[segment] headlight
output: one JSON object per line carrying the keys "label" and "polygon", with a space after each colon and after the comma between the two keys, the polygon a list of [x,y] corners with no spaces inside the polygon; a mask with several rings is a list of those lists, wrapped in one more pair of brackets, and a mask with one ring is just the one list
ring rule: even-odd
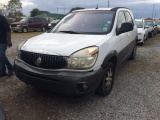
{"label": "headlight", "polygon": [[21,51],[20,50],[23,45],[26,41],[24,41],[18,45],[17,48],[17,57],[20,58],[22,57],[20,57],[21,55]]}
{"label": "headlight", "polygon": [[21,25],[17,25],[17,27],[21,27]]}
{"label": "headlight", "polygon": [[48,26],[51,26],[51,24],[48,24]]}
{"label": "headlight", "polygon": [[97,59],[99,49],[98,51],[98,47],[88,47],[90,48],[86,48],[79,51],[73,54],[68,58],[66,58],[68,64],[67,68],[70,69],[87,69],[92,67],[95,63]]}

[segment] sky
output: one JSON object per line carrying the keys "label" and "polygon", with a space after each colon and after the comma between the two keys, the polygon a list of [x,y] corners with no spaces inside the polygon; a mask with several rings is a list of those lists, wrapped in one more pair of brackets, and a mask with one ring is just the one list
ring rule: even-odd
{"label": "sky", "polygon": [[[24,15],[29,16],[32,9],[37,8],[40,10],[44,10],[53,13],[65,14],[69,12],[71,8],[77,7],[90,8],[96,8],[96,7],[98,3],[99,8],[107,8],[108,6],[108,0],[20,0],[21,4],[22,2],[22,7],[23,13]],[[109,0],[109,5],[111,8],[116,7],[126,7],[132,10],[133,14],[136,19],[141,18],[146,18],[151,17],[160,18],[160,0]],[[9,0],[0,0],[0,3],[5,5],[7,4]]]}

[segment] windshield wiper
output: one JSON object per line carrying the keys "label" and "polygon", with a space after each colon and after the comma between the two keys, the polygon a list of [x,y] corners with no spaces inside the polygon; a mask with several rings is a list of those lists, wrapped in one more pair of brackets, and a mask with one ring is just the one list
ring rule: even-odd
{"label": "windshield wiper", "polygon": [[73,34],[80,34],[78,32],[70,31],[58,31],[60,32]]}

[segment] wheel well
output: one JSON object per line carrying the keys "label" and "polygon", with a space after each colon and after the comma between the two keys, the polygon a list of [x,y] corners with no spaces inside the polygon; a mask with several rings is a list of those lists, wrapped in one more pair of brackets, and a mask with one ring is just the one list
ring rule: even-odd
{"label": "wheel well", "polygon": [[46,27],[46,25],[42,25],[41,28],[44,27]]}
{"label": "wheel well", "polygon": [[114,56],[110,58],[111,59],[108,61],[113,63],[115,68],[116,68],[117,64],[117,58],[118,57]]}
{"label": "wheel well", "polygon": [[28,26],[22,26],[22,28],[26,27],[28,30]]}

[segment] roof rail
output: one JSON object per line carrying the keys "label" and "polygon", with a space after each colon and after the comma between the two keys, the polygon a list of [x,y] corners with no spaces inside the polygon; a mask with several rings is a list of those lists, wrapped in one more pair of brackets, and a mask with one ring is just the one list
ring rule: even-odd
{"label": "roof rail", "polygon": [[116,11],[121,8],[129,9],[130,8],[122,7],[114,7],[116,8],[112,8],[111,11]]}

